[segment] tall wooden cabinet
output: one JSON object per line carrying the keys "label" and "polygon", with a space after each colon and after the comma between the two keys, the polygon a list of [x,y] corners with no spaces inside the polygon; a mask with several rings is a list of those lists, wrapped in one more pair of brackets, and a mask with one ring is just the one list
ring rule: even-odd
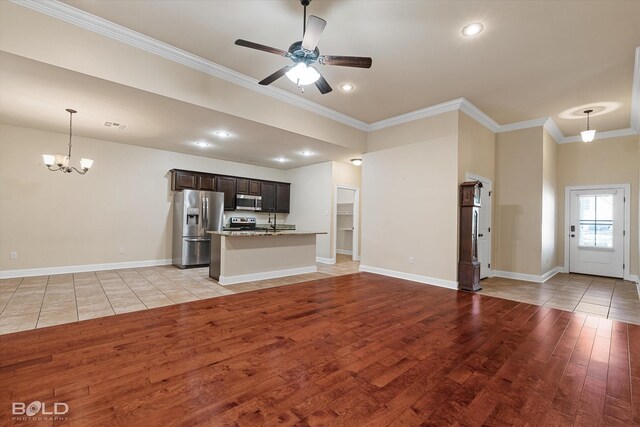
{"label": "tall wooden cabinet", "polygon": [[459,289],[469,291],[477,291],[481,289],[480,282],[480,262],[478,262],[478,225],[480,202],[481,200],[480,195],[482,183],[478,181],[463,182],[460,187],[460,208],[459,259]]}

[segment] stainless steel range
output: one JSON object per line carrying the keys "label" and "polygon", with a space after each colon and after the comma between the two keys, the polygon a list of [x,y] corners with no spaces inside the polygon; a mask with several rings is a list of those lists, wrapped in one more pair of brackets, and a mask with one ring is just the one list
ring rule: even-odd
{"label": "stainless steel range", "polygon": [[229,223],[229,230],[256,230],[256,217],[231,217]]}

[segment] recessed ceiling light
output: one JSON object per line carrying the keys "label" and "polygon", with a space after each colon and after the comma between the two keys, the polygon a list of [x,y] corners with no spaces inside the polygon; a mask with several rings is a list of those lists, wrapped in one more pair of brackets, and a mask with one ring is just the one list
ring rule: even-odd
{"label": "recessed ceiling light", "polygon": [[361,158],[352,158],[354,159],[350,159],[350,161],[354,166],[358,166],[362,165],[362,161],[363,162]]}
{"label": "recessed ceiling light", "polygon": [[225,138],[230,136],[230,133],[226,131],[222,130],[215,132],[215,135],[222,138]]}
{"label": "recessed ceiling light", "polygon": [[482,23],[476,22],[477,23],[473,23],[466,26],[462,29],[462,34],[467,37],[472,37],[477,35],[481,32],[483,31],[484,27]]}
{"label": "recessed ceiling light", "polygon": [[308,157],[313,155],[313,153],[309,151],[302,151],[300,154],[305,157]]}
{"label": "recessed ceiling light", "polygon": [[281,163],[286,162],[289,160],[283,157],[279,157],[275,159],[277,161]]}
{"label": "recessed ceiling light", "polygon": [[339,86],[342,91],[348,92],[353,91],[355,87],[353,84],[349,83],[344,83]]}
{"label": "recessed ceiling light", "polygon": [[198,142],[194,142],[194,144],[200,147],[208,147],[210,144],[206,142],[200,141],[196,141]]}

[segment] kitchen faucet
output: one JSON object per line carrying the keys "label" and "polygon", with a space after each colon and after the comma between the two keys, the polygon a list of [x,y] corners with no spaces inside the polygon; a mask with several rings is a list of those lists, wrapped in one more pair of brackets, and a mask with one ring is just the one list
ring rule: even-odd
{"label": "kitchen faucet", "polygon": [[274,216],[274,220],[272,226],[274,232],[278,231],[277,230],[277,212],[275,209],[271,208],[270,210],[269,208],[269,217],[268,221],[270,225],[271,223],[271,213],[273,210]]}

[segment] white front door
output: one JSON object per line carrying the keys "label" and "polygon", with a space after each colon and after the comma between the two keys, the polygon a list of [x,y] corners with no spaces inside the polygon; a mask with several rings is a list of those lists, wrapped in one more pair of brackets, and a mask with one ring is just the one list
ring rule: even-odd
{"label": "white front door", "polygon": [[611,189],[575,190],[570,191],[570,205],[568,239],[569,237],[569,271],[577,273],[622,278],[624,274],[624,214],[625,192],[623,188]]}
{"label": "white front door", "polygon": [[481,264],[480,271],[480,279],[489,277],[491,260],[491,188],[492,184],[490,179],[467,173],[467,180],[473,180],[480,181],[483,185],[481,192],[481,207],[479,208],[478,225],[478,260]]}

